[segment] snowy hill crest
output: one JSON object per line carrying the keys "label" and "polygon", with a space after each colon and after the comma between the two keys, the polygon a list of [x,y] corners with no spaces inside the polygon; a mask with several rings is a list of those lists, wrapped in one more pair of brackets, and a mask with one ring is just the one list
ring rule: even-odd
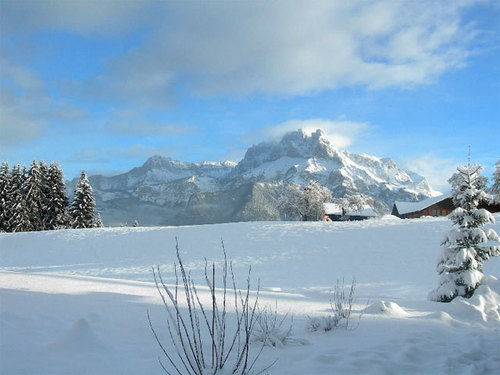
{"label": "snowy hill crest", "polygon": [[90,177],[104,221],[110,225],[137,219],[143,224],[192,224],[248,220],[275,220],[280,218],[277,201],[284,184],[291,183],[305,185],[311,180],[316,180],[331,190],[334,197],[340,197],[351,194],[362,195],[367,203],[380,212],[387,212],[395,200],[419,200],[440,194],[432,190],[425,178],[413,172],[401,169],[390,159],[383,159],[365,154],[357,154],[335,148],[323,131],[319,129],[310,133],[300,130],[288,133],[278,142],[263,142],[249,148],[240,163],[207,161],[196,163],[184,162],[161,156],[152,156],[143,165],[123,174],[111,177],[97,176]]}

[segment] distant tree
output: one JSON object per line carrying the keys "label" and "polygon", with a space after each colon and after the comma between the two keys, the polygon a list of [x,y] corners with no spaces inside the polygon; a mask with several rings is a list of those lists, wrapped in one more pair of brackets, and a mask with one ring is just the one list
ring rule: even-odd
{"label": "distant tree", "polygon": [[133,225],[133,227],[138,227],[139,225],[138,221],[136,220],[134,220]]}
{"label": "distant tree", "polygon": [[18,163],[12,170],[8,201],[8,205],[10,209],[10,216],[8,226],[8,232],[21,232],[30,230],[30,223],[24,193],[24,189],[26,177],[26,170],[24,166],[22,168]]}
{"label": "distant tree", "polygon": [[94,225],[95,205],[95,201],[92,188],[84,170],[81,173],[70,209],[72,224],[72,228],[92,228]]}
{"label": "distant tree", "polygon": [[68,208],[68,200],[62,171],[57,163],[51,163],[47,171],[45,181],[47,205],[45,211],[45,227],[49,230],[67,227],[69,225],[67,212]]}
{"label": "distant tree", "polygon": [[4,162],[0,169],[0,232],[4,232],[9,231],[9,222],[11,214],[11,208],[9,202],[9,191],[11,187],[11,173],[9,169],[8,163]]}
{"label": "distant tree", "polygon": [[310,181],[308,185],[303,187],[293,184],[287,185],[284,190],[283,195],[279,204],[282,211],[288,218],[293,218],[305,221],[313,221],[322,219],[324,210],[323,207],[324,203],[331,201],[332,197],[330,190],[328,188],[321,186],[317,181]]}
{"label": "distant tree", "polygon": [[50,218],[50,214],[49,212],[52,204],[51,195],[51,187],[49,181],[49,166],[43,161],[39,161],[40,183],[40,211],[39,213],[41,222],[41,226],[38,230],[42,230],[51,229],[49,224]]}
{"label": "distant tree", "polygon": [[305,202],[306,210],[306,215],[304,219],[308,221],[315,221],[323,219],[324,209],[324,203],[330,202],[332,200],[332,196],[331,191],[327,188],[319,184],[318,182],[311,180],[307,186],[303,187],[304,198]]}
{"label": "distant tree", "polygon": [[283,214],[286,219],[290,219],[297,220],[302,218],[302,195],[300,190],[300,186],[295,184],[288,184],[283,187],[283,190],[278,202],[278,206],[280,210]]}
{"label": "distant tree", "polygon": [[94,223],[94,227],[99,228],[100,228],[104,227],[100,213],[97,213],[97,215]]}
{"label": "distant tree", "polygon": [[42,219],[43,209],[43,203],[44,199],[42,189],[42,177],[39,166],[34,159],[27,173],[26,178],[22,187],[22,192],[24,199],[26,217],[21,221],[29,223],[27,228],[24,230],[31,231],[43,230],[43,223]]}
{"label": "distant tree", "polygon": [[342,216],[346,218],[348,217],[349,210],[350,211],[357,211],[363,209],[365,203],[363,200],[362,196],[358,194],[353,194],[355,195],[347,195],[341,198],[336,199],[335,202],[341,207],[342,211]]}
{"label": "distant tree", "polygon": [[480,284],[483,276],[482,268],[485,261],[491,256],[500,256],[500,247],[491,243],[500,245],[498,236],[493,229],[484,230],[480,228],[483,224],[496,222],[491,214],[485,209],[477,209],[480,202],[491,199],[484,191],[487,179],[479,174],[483,167],[468,165],[458,167],[458,171],[449,180],[452,187],[452,198],[456,208],[449,216],[455,227],[446,236],[443,242],[444,247],[438,262],[437,271],[440,276],[438,288],[430,293],[429,299],[440,302],[448,302],[459,296],[468,298],[472,296],[474,292]]}
{"label": "distant tree", "polygon": [[500,203],[500,160],[498,160],[495,165],[495,171],[492,178],[493,182],[493,184],[490,190],[492,195],[494,195],[495,199],[495,200],[499,205]]}

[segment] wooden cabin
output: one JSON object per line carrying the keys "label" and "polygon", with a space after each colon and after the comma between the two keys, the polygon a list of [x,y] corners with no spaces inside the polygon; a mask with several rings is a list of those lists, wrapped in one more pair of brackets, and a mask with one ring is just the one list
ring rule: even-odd
{"label": "wooden cabin", "polygon": [[376,217],[378,216],[376,212],[370,206],[366,205],[362,209],[358,210],[347,210],[336,204],[332,203],[324,203],[324,209],[325,215],[332,221],[358,221]]}
{"label": "wooden cabin", "polygon": [[454,210],[455,206],[453,205],[452,198],[448,195],[440,195],[442,196],[432,197],[419,202],[404,202],[396,201],[393,206],[392,215],[402,218],[418,218],[424,216],[446,216]]}
{"label": "wooden cabin", "polygon": [[[392,215],[402,218],[418,218],[424,216],[446,216],[452,212],[456,208],[450,195],[443,195],[434,197],[418,202],[402,202],[396,201],[393,206]],[[500,212],[500,204],[495,204],[481,203],[478,208],[486,208],[490,213]]]}

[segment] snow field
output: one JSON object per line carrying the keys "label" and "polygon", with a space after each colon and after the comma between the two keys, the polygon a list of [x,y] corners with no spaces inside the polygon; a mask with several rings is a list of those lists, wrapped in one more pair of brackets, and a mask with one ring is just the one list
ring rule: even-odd
{"label": "snow field", "polygon": [[[163,228],[113,228],[8,234],[0,234],[0,373],[6,374],[162,374],[156,359],[160,352],[147,326],[146,311],[150,310],[153,322],[167,344],[163,307],[154,286],[151,266],[159,264],[166,282],[173,283],[172,265],[175,260],[175,236],[179,241],[182,258],[198,285],[202,285],[204,258],[219,262],[223,259],[219,241],[223,238],[228,255],[233,262],[238,285],[242,288],[250,264],[254,289],[259,278],[262,290],[259,303],[274,308],[276,302],[280,312],[293,316],[293,334],[308,344],[265,349],[261,357],[262,367],[278,359],[268,374],[496,374],[500,368],[500,284],[495,278],[489,277],[470,300],[458,299],[448,304],[427,301],[427,293],[437,285],[436,262],[442,237],[451,225],[445,218],[402,220],[386,217],[385,219],[340,223],[258,222]],[[308,316],[321,316],[329,311],[329,293],[338,278],[345,278],[346,284],[354,277],[357,283],[354,323],[362,315],[359,327],[354,331],[338,330],[326,333],[306,331]],[[495,258],[485,263],[485,273],[500,277],[500,259]],[[202,299],[208,300],[207,289],[200,288]],[[499,232],[500,224],[492,226]]]}

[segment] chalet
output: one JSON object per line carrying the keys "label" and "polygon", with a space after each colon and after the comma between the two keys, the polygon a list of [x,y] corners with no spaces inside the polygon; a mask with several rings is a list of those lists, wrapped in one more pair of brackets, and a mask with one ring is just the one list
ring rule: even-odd
{"label": "chalet", "polygon": [[393,206],[392,215],[402,218],[418,218],[424,216],[445,216],[452,212],[455,208],[450,195],[441,195],[436,197],[432,197],[419,202],[404,202],[396,201]]}
{"label": "chalet", "polygon": [[370,206],[366,205],[362,209],[356,210],[347,210],[336,204],[332,203],[325,203],[324,206],[325,215],[333,221],[357,221],[377,217],[376,212]]}
{"label": "chalet", "polygon": [[[392,215],[402,218],[418,218],[424,216],[446,216],[452,212],[455,208],[455,206],[450,195],[442,195],[440,196],[434,197],[418,202],[402,202],[396,201],[393,206]],[[496,212],[500,212],[500,204],[493,204],[481,203],[478,208],[484,208],[493,213]]]}

